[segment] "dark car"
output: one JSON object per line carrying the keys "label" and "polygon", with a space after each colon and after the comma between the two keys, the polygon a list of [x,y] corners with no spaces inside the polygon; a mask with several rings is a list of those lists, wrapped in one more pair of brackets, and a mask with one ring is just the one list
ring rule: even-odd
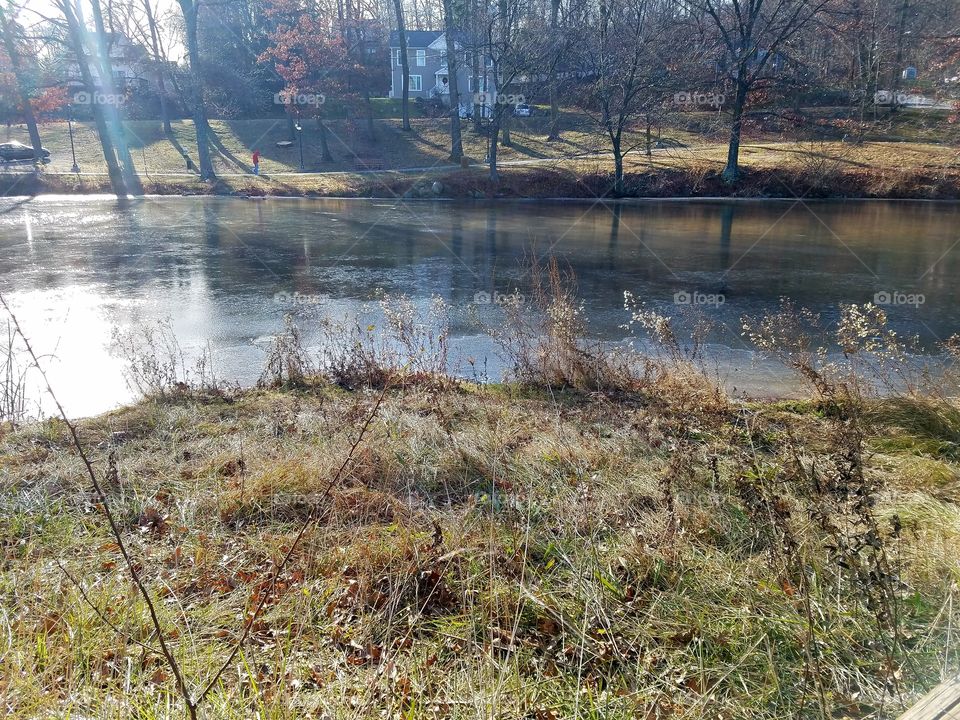
{"label": "dark car", "polygon": [[[34,152],[33,147],[16,141],[9,141],[11,142],[0,143],[0,161],[6,162],[26,160],[34,160]],[[42,159],[49,159],[51,152],[45,149],[41,149],[41,155]]]}
{"label": "dark car", "polygon": [[514,111],[514,115],[520,117],[529,117],[533,116],[534,112],[533,108],[529,105],[524,103],[516,104]]}

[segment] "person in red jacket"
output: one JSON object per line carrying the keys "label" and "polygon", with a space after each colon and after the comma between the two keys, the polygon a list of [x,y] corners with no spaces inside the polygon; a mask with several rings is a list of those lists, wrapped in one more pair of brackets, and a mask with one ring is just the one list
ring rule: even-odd
{"label": "person in red jacket", "polygon": [[259,175],[260,169],[260,156],[261,154],[259,149],[255,149],[252,156],[253,166],[253,175]]}

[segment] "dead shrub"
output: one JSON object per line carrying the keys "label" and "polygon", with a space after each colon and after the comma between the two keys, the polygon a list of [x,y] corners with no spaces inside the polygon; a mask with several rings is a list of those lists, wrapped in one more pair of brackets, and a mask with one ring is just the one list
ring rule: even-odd
{"label": "dead shrub", "polygon": [[628,360],[597,342],[585,341],[586,321],[583,304],[577,297],[575,279],[571,271],[562,271],[556,258],[551,258],[544,271],[535,258],[531,263],[532,303],[505,305],[503,325],[485,328],[511,367],[512,378],[524,384],[549,387],[572,387],[580,390],[595,391],[630,389],[635,387],[636,381]]}
{"label": "dead shrub", "polygon": [[22,364],[20,358],[24,355],[18,345],[15,331],[8,320],[5,335],[0,343],[0,430],[6,424],[15,429],[20,422],[26,419],[27,413],[26,390],[30,366]]}
{"label": "dead shrub", "polygon": [[138,323],[127,329],[113,329],[111,350],[128,364],[124,374],[129,386],[145,397],[164,398],[180,396],[192,393],[205,393],[222,394],[224,388],[216,376],[209,343],[198,351],[192,361],[188,360],[188,353],[179,343],[169,319],[150,323]]}
{"label": "dead shrub", "polygon": [[326,318],[321,323],[319,372],[333,383],[346,388],[368,387],[381,388],[392,381],[403,384],[420,383],[445,385],[449,382],[449,306],[439,297],[431,298],[425,310],[407,296],[385,295],[379,302],[385,325],[379,333],[375,324],[362,325],[357,319],[337,321]]}
{"label": "dead shrub", "polygon": [[307,378],[315,374],[315,369],[303,344],[302,333],[290,315],[285,315],[284,320],[284,329],[273,338],[268,349],[264,367],[258,385],[268,387],[290,387],[303,385]]}

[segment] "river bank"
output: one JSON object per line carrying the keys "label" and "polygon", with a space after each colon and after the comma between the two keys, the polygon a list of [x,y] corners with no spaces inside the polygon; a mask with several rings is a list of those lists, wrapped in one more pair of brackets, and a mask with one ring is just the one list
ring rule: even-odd
{"label": "river bank", "polygon": [[[202,183],[195,172],[185,172],[173,145],[159,135],[133,164],[139,186],[131,189],[132,194],[320,197],[585,198],[611,197],[614,184],[612,159],[596,135],[574,133],[560,145],[543,143],[533,130],[518,134],[514,147],[502,149],[500,183],[490,183],[481,145],[470,148],[467,168],[454,167],[442,152],[442,132],[432,126],[417,129],[415,143],[410,136],[399,136],[390,148],[360,150],[342,147],[338,161],[306,163],[307,172],[299,172],[289,158],[264,159],[261,176],[253,176],[236,139],[217,158],[217,180]],[[713,138],[683,135],[688,144],[658,148],[649,156],[637,151],[626,154],[623,197],[879,198],[894,199],[960,199],[960,170],[953,145],[924,142],[869,141],[857,144],[835,140],[813,142],[760,139],[745,143],[741,150],[742,179],[730,185],[721,178],[727,146]],[[0,174],[0,192],[9,197],[45,194],[98,194],[112,191],[102,161],[87,145],[81,174],[70,174],[62,156],[38,174],[27,172]]]}
{"label": "river bank", "polygon": [[[528,198],[532,199],[677,198],[929,199],[950,200],[960,199],[960,169],[906,168],[894,174],[882,169],[861,169],[826,173],[796,169],[745,168],[743,179],[734,184],[725,183],[718,168],[666,168],[626,173],[624,193],[616,195],[611,192],[615,178],[608,172],[581,173],[561,167],[503,167],[499,184],[490,182],[484,165],[463,170],[428,170],[322,174],[294,174],[260,178],[242,175],[220,177],[212,182],[201,182],[195,175],[169,175],[141,178],[137,194],[149,196],[185,196],[377,198],[414,199],[452,198],[464,199]],[[0,175],[0,193],[11,197],[45,195],[107,195],[112,191],[107,176],[41,175]]]}

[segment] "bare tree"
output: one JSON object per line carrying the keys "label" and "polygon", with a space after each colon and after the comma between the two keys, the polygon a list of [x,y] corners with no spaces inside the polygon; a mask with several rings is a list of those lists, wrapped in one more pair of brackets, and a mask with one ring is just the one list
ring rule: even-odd
{"label": "bare tree", "polygon": [[140,184],[136,174],[126,137],[126,131],[121,113],[119,99],[121,94],[115,84],[110,50],[114,34],[108,36],[104,21],[100,0],[89,0],[94,21],[95,33],[92,39],[92,56],[97,63],[99,80],[107,101],[104,108],[104,113],[107,119],[127,189],[141,190]]}
{"label": "bare tree", "polygon": [[161,118],[164,132],[168,135],[172,133],[172,118],[171,97],[179,95],[180,89],[175,77],[170,71],[170,63],[161,23],[158,17],[154,0],[110,0],[107,6],[111,25],[115,23],[120,24],[127,35],[145,48],[157,83]]}
{"label": "bare tree", "polygon": [[470,4],[469,30],[470,36],[467,43],[471,66],[472,88],[474,96],[473,101],[473,132],[478,134],[482,132],[482,123],[483,105],[479,102],[481,87],[481,64],[483,60],[483,50],[484,46],[478,31],[480,16],[480,0],[472,0]]}
{"label": "bare tree", "polygon": [[560,140],[559,89],[559,66],[564,55],[565,35],[561,37],[559,18],[561,0],[550,0],[551,6],[550,24],[551,40],[555,47],[550,68],[549,96],[550,102],[550,127],[546,141],[551,142]]}
{"label": "bare tree", "polygon": [[513,109],[509,93],[519,79],[532,68],[540,68],[549,56],[551,45],[541,34],[531,30],[521,21],[528,16],[525,0],[498,0],[495,9],[490,8],[484,22],[487,50],[492,66],[491,74],[496,83],[496,94],[493,104],[488,146],[489,179],[493,182],[499,183],[497,163],[498,142],[501,128],[505,133],[504,144],[509,144],[509,123]]}
{"label": "bare tree", "polygon": [[726,181],[733,182],[739,178],[739,154],[743,116],[750,91],[759,79],[769,77],[766,73],[775,65],[781,49],[790,39],[820,13],[830,0],[691,0],[691,8],[715,30],[723,53],[722,65],[733,85],[734,95],[731,107],[731,124],[727,161],[723,176]]}
{"label": "bare tree", "polygon": [[[84,42],[84,30],[74,9],[73,0],[55,0],[56,5],[63,15],[67,28],[70,47],[75,57],[82,82],[92,96],[96,89]],[[124,177],[104,112],[104,105],[93,101],[91,108],[113,191],[120,196],[128,194]]]}
{"label": "bare tree", "polygon": [[164,133],[172,134],[172,130],[169,103],[165,78],[167,71],[167,59],[161,43],[156,18],[152,8],[151,0],[142,0],[150,35],[150,46],[152,50],[152,58],[156,68]]}
{"label": "bare tree", "polygon": [[202,0],[177,0],[183,14],[187,54],[190,67],[190,76],[189,99],[194,119],[201,180],[211,180],[215,179],[209,147],[208,138],[210,131],[204,96],[204,86],[200,60],[198,37],[199,13]]}
{"label": "bare tree", "polygon": [[[588,30],[582,46],[584,56],[581,64],[587,71],[590,79],[583,105],[609,139],[614,161],[614,195],[624,194],[624,156],[636,148],[629,145],[625,133],[638,118],[646,118],[648,129],[651,116],[663,106],[675,81],[669,70],[682,67],[682,59],[676,57],[676,45],[671,38],[681,26],[668,7],[653,0],[608,0],[600,6],[596,20]],[[651,140],[649,130],[646,136],[647,151],[649,156]]]}
{"label": "bare tree", "polygon": [[459,163],[463,156],[463,150],[460,117],[460,99],[457,74],[459,70],[459,60],[452,5],[452,0],[443,0],[448,87],[448,94],[450,118],[451,150],[450,159]]}
{"label": "bare tree", "polygon": [[400,59],[402,75],[402,129],[406,131],[411,130],[409,111],[409,62],[405,22],[402,0],[393,0],[398,34]]}

